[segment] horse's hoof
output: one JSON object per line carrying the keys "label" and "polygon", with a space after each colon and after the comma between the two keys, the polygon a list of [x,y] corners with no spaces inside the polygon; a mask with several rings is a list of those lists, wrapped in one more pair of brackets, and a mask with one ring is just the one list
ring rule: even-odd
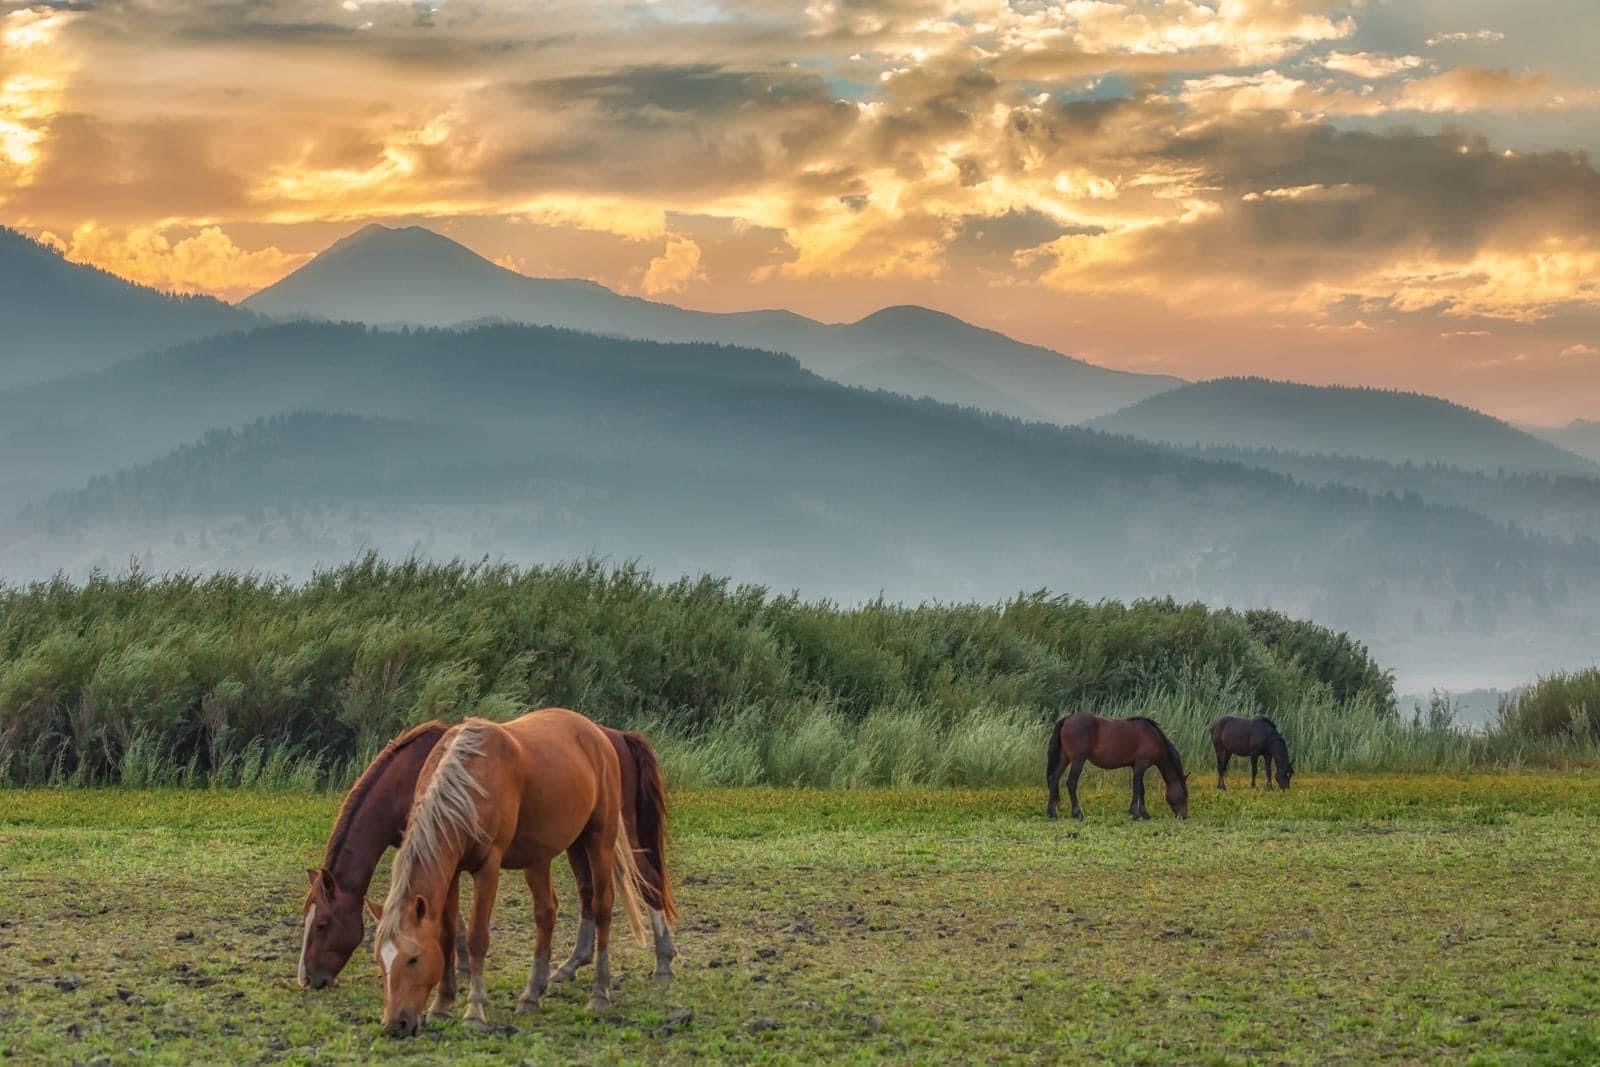
{"label": "horse's hoof", "polygon": [[474,1030],[484,1030],[488,1029],[488,1023],[486,1018],[482,1015],[474,1016],[469,1014],[463,1018],[463,1025]]}
{"label": "horse's hoof", "polygon": [[550,975],[548,979],[549,985],[553,986],[567,981],[575,976],[575,970],[570,971],[563,967]]}
{"label": "horse's hoof", "polygon": [[541,998],[531,998],[524,994],[518,997],[516,1004],[516,1011],[521,1014],[527,1014],[539,1012],[541,1005]]}
{"label": "horse's hoof", "polygon": [[658,984],[663,985],[670,983],[674,977],[674,973],[669,964],[659,964],[652,975],[652,979]]}
{"label": "horse's hoof", "polygon": [[1057,820],[1058,816],[1057,811],[1051,810],[1047,812],[1047,818],[1051,820]]}
{"label": "horse's hoof", "polygon": [[1072,818],[1078,821],[1083,821],[1085,817],[1081,811],[1077,811],[1072,814]]}
{"label": "horse's hoof", "polygon": [[609,1010],[610,1006],[610,1002],[609,997],[598,994],[594,994],[589,998],[588,1005],[589,1011],[596,1014],[603,1013]]}
{"label": "horse's hoof", "polygon": [[450,1020],[453,1016],[453,1006],[443,1006],[441,1007],[434,1007],[429,1010],[427,1018],[431,1022],[442,1022]]}

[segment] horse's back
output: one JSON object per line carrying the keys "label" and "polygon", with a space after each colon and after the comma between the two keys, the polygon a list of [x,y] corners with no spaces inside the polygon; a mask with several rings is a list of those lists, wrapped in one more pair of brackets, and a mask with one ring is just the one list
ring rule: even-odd
{"label": "horse's back", "polygon": [[509,746],[515,766],[504,787],[519,799],[517,836],[536,840],[546,847],[563,850],[590,824],[607,822],[621,813],[621,763],[612,738],[598,724],[577,712],[562,707],[536,710],[498,726]]}

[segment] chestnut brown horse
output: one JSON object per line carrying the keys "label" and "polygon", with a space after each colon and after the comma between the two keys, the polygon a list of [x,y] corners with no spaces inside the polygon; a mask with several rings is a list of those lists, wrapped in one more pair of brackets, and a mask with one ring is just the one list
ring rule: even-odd
{"label": "chestnut brown horse", "polygon": [[1052,728],[1047,759],[1048,816],[1053,819],[1058,815],[1060,775],[1069,764],[1067,781],[1073,818],[1084,818],[1077,796],[1077,783],[1085,761],[1103,769],[1133,767],[1133,789],[1130,815],[1135,819],[1150,819],[1144,800],[1144,774],[1153,765],[1163,777],[1167,802],[1179,819],[1187,817],[1188,801],[1187,779],[1179,753],[1155,721],[1145,718],[1114,719],[1081,713],[1059,719]]}
{"label": "chestnut brown horse", "polygon": [[636,939],[645,945],[641,879],[624,820],[620,765],[614,748],[600,727],[575,711],[553,708],[531,712],[504,724],[473,718],[448,730],[425,762],[374,938],[374,956],[384,976],[383,1029],[393,1036],[413,1036],[421,1026],[423,1003],[440,982],[444,968],[441,931],[455,913],[459,872],[471,873],[475,887],[467,940],[470,977],[467,1023],[486,1024],[484,966],[501,870],[522,870],[533,900],[536,931],[535,957],[518,1010],[536,1010],[547,988],[556,903],[549,867],[554,857],[577,846],[584,853],[592,882],[596,962],[589,1007],[596,1012],[610,1005],[609,941],[615,894],[619,889]]}
{"label": "chestnut brown horse", "polygon": [[[337,977],[364,937],[364,898],[383,852],[400,844],[421,766],[450,726],[434,720],[418,726],[395,738],[375,757],[346,796],[328,842],[322,867],[307,870],[310,882],[303,906],[304,929],[298,980],[303,987],[323,989]],[[618,754],[629,833],[641,850],[638,856],[655,937],[656,978],[670,980],[675,949],[670,931],[678,916],[665,864],[666,810],[663,773],[653,748],[642,734],[602,727]],[[577,947],[551,978],[552,983],[567,980],[593,958],[594,929],[591,882],[584,853],[574,848],[568,852],[582,906]],[[452,922],[442,928],[445,967],[440,986],[444,1004],[454,1000],[457,968],[466,969],[465,938]]]}
{"label": "chestnut brown horse", "polygon": [[1228,765],[1232,756],[1250,757],[1251,787],[1256,787],[1257,759],[1264,757],[1267,785],[1271,787],[1275,769],[1278,788],[1288,790],[1293,773],[1293,766],[1285,740],[1272,719],[1263,716],[1247,719],[1225,715],[1212,722],[1210,732],[1217,760],[1218,790],[1226,790],[1225,779]]}

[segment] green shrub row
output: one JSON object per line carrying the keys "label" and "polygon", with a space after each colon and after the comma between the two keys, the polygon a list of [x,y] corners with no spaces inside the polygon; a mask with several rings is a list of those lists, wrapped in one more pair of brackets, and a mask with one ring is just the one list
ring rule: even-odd
{"label": "green shrub row", "polygon": [[1068,710],[1122,707],[1165,693],[1182,693],[1209,708],[1280,713],[1314,705],[1323,714],[1395,722],[1392,681],[1359,644],[1342,635],[1270,612],[1237,613],[1163,601],[1089,603],[1039,592],[1001,603],[904,606],[880,601],[845,608],[707,577],[660,583],[641,568],[588,561],[549,567],[383,561],[369,557],[296,584],[239,574],[153,576],[137,572],[0,589],[0,780],[13,783],[341,781],[388,737],[418,720],[553,704],[574,707],[612,725],[648,727],[682,752],[744,752],[707,779],[818,781],[827,774],[860,781],[984,780],[1021,765],[1022,743],[1004,738],[1031,733]]}

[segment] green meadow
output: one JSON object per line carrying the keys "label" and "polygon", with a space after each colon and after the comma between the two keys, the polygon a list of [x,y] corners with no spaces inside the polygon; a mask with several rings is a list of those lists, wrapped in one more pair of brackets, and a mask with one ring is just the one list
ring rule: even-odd
{"label": "green meadow", "polygon": [[[503,882],[489,961],[490,1029],[477,1033],[451,1021],[401,1043],[379,1033],[381,989],[365,947],[333,990],[306,993],[294,985],[304,867],[316,862],[339,797],[298,790],[19,790],[0,795],[0,948],[6,956],[0,1048],[21,1062],[683,1062],[692,1061],[1303,1063],[1398,1061],[1576,1062],[1600,1057],[1593,1006],[1600,994],[1600,915],[1587,901],[1599,871],[1600,775],[1549,771],[1413,775],[1303,775],[1289,794],[1235,787],[1220,795],[1198,773],[1190,820],[1179,823],[1154,801],[1149,824],[1126,819],[1128,773],[1088,772],[1083,823],[1045,821],[1043,789],[683,789],[675,792],[671,861],[683,912],[677,980],[664,989],[650,983],[647,952],[625,943],[614,953],[620,984],[608,1016],[589,1016],[580,986],[558,988],[537,1016],[511,1011],[531,959],[531,912],[519,878]],[[564,870],[558,954],[572,944],[577,908]]]}

